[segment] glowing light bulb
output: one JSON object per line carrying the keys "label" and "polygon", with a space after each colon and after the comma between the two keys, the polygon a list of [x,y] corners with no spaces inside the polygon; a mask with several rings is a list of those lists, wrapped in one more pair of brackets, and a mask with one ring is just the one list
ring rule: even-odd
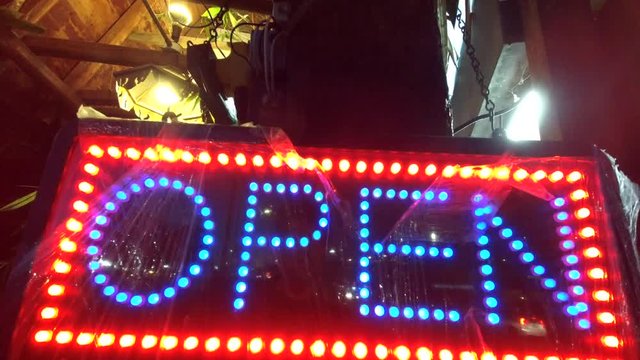
{"label": "glowing light bulb", "polygon": [[128,148],[125,152],[125,156],[130,159],[135,160],[139,160],[142,155],[142,153],[138,150],[134,148]]}
{"label": "glowing light bulb", "polygon": [[595,230],[591,227],[584,227],[586,228],[582,228],[579,232],[579,235],[583,238],[590,238],[594,236],[595,236]]}
{"label": "glowing light bulb", "polygon": [[545,109],[545,102],[541,94],[534,90],[532,90],[521,99],[518,104],[516,110],[506,128],[507,137],[511,140],[515,141],[528,140],[534,140],[539,141],[540,137],[539,124],[544,115]]}
{"label": "glowing light bulb", "polygon": [[109,148],[108,146],[107,152],[112,158],[116,159],[120,159],[122,156],[122,152],[118,147],[110,146]]}
{"label": "glowing light bulb", "polygon": [[508,167],[500,166],[501,167],[496,167],[494,170],[494,177],[499,180],[508,180],[510,177],[510,170]]}
{"label": "glowing light bulb", "polygon": [[42,309],[40,313],[42,319],[52,319],[57,318],[58,314],[58,308],[52,307],[46,307]]}
{"label": "glowing light bulb", "polygon": [[240,153],[236,155],[234,159],[237,165],[240,166],[244,166],[247,164],[247,160],[245,155],[241,153]]}
{"label": "glowing light bulb", "polygon": [[358,161],[356,164],[356,171],[359,173],[363,173],[365,172],[367,168],[367,164],[363,161]]}
{"label": "glowing light bulb", "polygon": [[577,219],[584,219],[590,216],[591,212],[588,208],[581,208],[575,212],[575,215]]}
{"label": "glowing light bulb", "polygon": [[61,250],[65,252],[72,253],[76,251],[77,247],[76,243],[67,238],[63,238],[60,243],[59,246]]}
{"label": "glowing light bulb", "polygon": [[188,336],[184,341],[184,342],[183,346],[185,350],[192,350],[197,348],[199,343],[199,341],[197,337],[193,336]]}
{"label": "glowing light bulb", "polygon": [[172,163],[177,161],[177,158],[175,154],[171,149],[165,148],[160,151],[160,159],[167,162],[171,162]]}
{"label": "glowing light bulb", "polygon": [[78,212],[83,213],[87,212],[89,208],[88,204],[86,202],[79,200],[78,200],[74,202],[72,206],[74,210]]}
{"label": "glowing light bulb", "polygon": [[478,175],[478,177],[482,179],[488,179],[492,176],[493,172],[493,170],[489,167],[483,167],[479,170]]}
{"label": "glowing light bulb", "polygon": [[113,334],[107,333],[102,333],[97,337],[96,344],[99,347],[105,347],[113,345],[115,341],[115,337]]}
{"label": "glowing light bulb", "polygon": [[378,161],[376,162],[375,162],[373,166],[373,170],[375,174],[381,174],[384,170],[384,165],[382,162]]}
{"label": "glowing light bulb", "polygon": [[608,335],[610,336],[603,336],[601,339],[602,344],[607,347],[614,348],[616,348],[620,346],[620,342],[618,338],[616,336],[612,336]]}
{"label": "glowing light bulb", "polygon": [[61,260],[58,259],[54,261],[53,268],[55,272],[62,274],[66,274],[70,272],[71,270],[71,265]]}
{"label": "glowing light bulb", "polygon": [[341,341],[336,341],[333,345],[331,349],[331,352],[334,357],[339,358],[343,358],[346,354],[347,349],[345,344]]}
{"label": "glowing light bulb", "polygon": [[331,171],[333,168],[333,163],[331,159],[326,158],[321,161],[321,166],[323,171]]}
{"label": "glowing light bulb", "polygon": [[124,348],[131,347],[135,344],[136,338],[134,335],[129,334],[125,334],[120,337],[119,343],[120,347]]}
{"label": "glowing light bulb", "polygon": [[350,164],[348,160],[342,159],[344,160],[340,160],[338,166],[340,171],[343,172],[347,172],[349,169],[350,168]]}
{"label": "glowing light bulb", "polygon": [[612,313],[608,312],[597,313],[597,318],[600,323],[606,324],[610,324],[615,322],[615,317]]}
{"label": "glowing light bulb", "polygon": [[290,349],[292,354],[296,355],[300,355],[304,350],[304,344],[301,340],[297,339],[291,343]]}
{"label": "glowing light bulb", "polygon": [[56,335],[55,339],[57,343],[61,344],[65,344],[70,343],[73,339],[73,333],[69,331],[61,331]]}
{"label": "glowing light bulb", "polygon": [[172,85],[168,83],[159,83],[154,86],[153,92],[155,96],[156,101],[163,107],[167,107],[168,108],[176,104],[181,100],[180,96]]}
{"label": "glowing light bulb", "polygon": [[460,177],[464,179],[467,179],[472,177],[474,173],[474,171],[473,167],[467,166],[465,167],[463,167],[460,171]]}
{"label": "glowing light bulb", "polygon": [[519,182],[525,180],[529,175],[527,171],[523,169],[517,169],[513,174],[514,181],[515,180]]}
{"label": "glowing light bulb", "polygon": [[593,298],[598,301],[603,301],[601,302],[610,301],[611,299],[611,295],[608,291],[604,290],[598,290],[593,293]]}
{"label": "glowing light bulb", "polygon": [[570,173],[569,173],[566,178],[567,182],[572,183],[574,183],[582,179],[583,178],[583,174],[578,171],[574,171]]}
{"label": "glowing light bulb", "polygon": [[578,201],[584,199],[588,197],[588,193],[584,190],[580,189],[575,191],[570,194],[570,198],[574,201]]}
{"label": "glowing light bulb", "polygon": [[452,166],[453,165],[448,165],[443,169],[442,174],[445,178],[450,178],[454,176],[456,172],[456,167]]}
{"label": "glowing light bulb", "polygon": [[276,355],[280,354],[284,351],[285,347],[285,344],[283,340],[279,338],[278,338],[271,340],[270,349],[271,353]]}
{"label": "glowing light bulb", "polygon": [[389,354],[389,352],[387,347],[381,344],[379,344],[375,347],[374,352],[374,353],[378,359],[383,360],[387,358]]}
{"label": "glowing light bulb", "polygon": [[76,339],[76,343],[81,346],[85,346],[93,343],[95,338],[95,335],[91,333],[79,333]]}
{"label": "glowing light bulb", "polygon": [[71,218],[67,220],[66,225],[67,230],[74,232],[78,232],[82,231],[83,227],[83,224],[75,219],[73,218]]}
{"label": "glowing light bulb", "polygon": [[184,3],[172,1],[168,6],[168,11],[170,15],[171,19],[184,26],[189,25],[193,22],[193,17],[190,10]]}
{"label": "glowing light bulb", "polygon": [[208,352],[213,352],[219,349],[221,344],[220,339],[216,337],[208,338],[205,342],[205,350]]}
{"label": "glowing light bulb", "polygon": [[601,256],[601,252],[598,248],[594,247],[592,247],[585,249],[584,252],[585,257],[590,258],[596,258]]}
{"label": "glowing light bulb", "polygon": [[547,173],[545,171],[541,170],[538,170],[531,175],[531,179],[535,182],[538,182],[546,178],[547,177]]}
{"label": "glowing light bulb", "polygon": [[549,181],[551,181],[553,183],[557,182],[563,179],[564,177],[564,173],[560,171],[556,171],[548,175]]}
{"label": "glowing light bulb", "polygon": [[254,166],[258,167],[262,167],[264,164],[265,163],[263,157],[260,155],[256,155],[252,158],[252,162]]}
{"label": "glowing light bulb", "polygon": [[443,349],[439,352],[439,356],[440,360],[453,360],[453,355],[451,351],[447,349]]}
{"label": "glowing light bulb", "polygon": [[262,351],[264,347],[264,344],[261,338],[254,338],[250,340],[248,345],[248,349],[252,354],[256,354]]}
{"label": "glowing light bulb", "polygon": [[480,358],[482,360],[497,360],[496,356],[491,352],[483,352]]}
{"label": "glowing light bulb", "polygon": [[34,336],[34,340],[39,343],[50,342],[52,339],[53,335],[52,331],[46,330],[41,330],[36,332]]}
{"label": "glowing light bulb", "polygon": [[393,353],[396,357],[399,360],[408,360],[411,356],[411,352],[409,348],[403,345],[402,345],[395,348]]}
{"label": "glowing light bulb", "polygon": [[437,167],[433,164],[429,164],[425,169],[425,173],[427,176],[431,176],[435,174],[437,171]]}
{"label": "glowing light bulb", "polygon": [[142,338],[141,343],[141,347],[144,349],[148,349],[152,348],[156,346],[158,342],[158,340],[157,336],[151,335],[146,335]]}
{"label": "glowing light bulb", "polygon": [[147,148],[144,152],[143,154],[144,158],[150,161],[155,162],[159,160],[159,156],[158,154],[155,150],[151,148]]}
{"label": "glowing light bulb", "polygon": [[228,165],[230,160],[229,161],[229,156],[226,154],[222,153],[217,156],[217,158],[218,162],[222,165]]}
{"label": "glowing light bulb", "polygon": [[97,175],[99,172],[99,168],[95,165],[90,163],[86,163],[83,168],[85,172],[93,176]]}
{"label": "glowing light bulb", "polygon": [[320,340],[317,340],[311,344],[310,348],[310,352],[313,357],[320,357],[324,356],[326,349],[325,343]]}
{"label": "glowing light bulb", "polygon": [[228,351],[232,352],[236,352],[237,351],[241,348],[242,344],[242,342],[240,338],[236,337],[231,337],[227,342],[227,347]]}
{"label": "glowing light bulb", "polygon": [[602,279],[605,277],[605,273],[603,269],[601,268],[593,268],[589,270],[588,273],[589,278],[594,279]]}
{"label": "glowing light bulb", "polygon": [[475,353],[467,351],[464,351],[460,353],[460,360],[476,360],[477,358]]}
{"label": "glowing light bulb", "polygon": [[209,164],[212,160],[210,154],[207,152],[202,152],[198,154],[198,161],[203,164]]}
{"label": "glowing light bulb", "polygon": [[282,159],[278,156],[277,155],[273,155],[270,159],[270,163],[273,168],[278,168],[282,167],[283,163]]}
{"label": "glowing light bulb", "polygon": [[192,163],[194,160],[194,156],[188,151],[184,151],[183,153],[182,151],[181,157],[182,161],[186,163]]}
{"label": "glowing light bulb", "polygon": [[424,347],[419,347],[416,352],[416,356],[418,360],[431,360],[433,359],[433,355],[432,351],[428,348]]}
{"label": "glowing light bulb", "polygon": [[93,192],[94,188],[94,186],[89,183],[85,182],[81,182],[78,186],[78,190],[86,194],[90,194]]}
{"label": "glowing light bulb", "polygon": [[394,174],[398,174],[401,170],[402,168],[400,163],[397,162],[393,162],[390,168],[391,173]]}
{"label": "glowing light bulb", "polygon": [[419,171],[419,166],[416,164],[410,164],[407,170],[407,172],[411,175],[416,175]]}
{"label": "glowing light bulb", "polygon": [[353,355],[358,359],[364,359],[367,355],[368,351],[367,347],[364,343],[360,342],[357,342],[354,346],[353,351]]}
{"label": "glowing light bulb", "polygon": [[63,295],[65,290],[65,287],[61,285],[55,284],[53,284],[48,287],[47,291],[50,296],[54,296],[54,297]]}
{"label": "glowing light bulb", "polygon": [[173,336],[163,336],[160,341],[160,349],[165,350],[171,350],[177,347],[178,343],[178,341],[177,337]]}
{"label": "glowing light bulb", "polygon": [[88,149],[87,152],[91,155],[97,158],[101,158],[104,154],[104,152],[99,146],[95,145],[91,145]]}

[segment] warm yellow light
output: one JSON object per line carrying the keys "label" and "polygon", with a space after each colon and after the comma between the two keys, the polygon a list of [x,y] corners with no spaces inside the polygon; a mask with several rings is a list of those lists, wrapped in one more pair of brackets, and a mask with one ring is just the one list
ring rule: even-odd
{"label": "warm yellow light", "polygon": [[163,350],[171,350],[177,347],[178,343],[178,341],[177,337],[173,336],[163,336],[160,341],[160,348]]}
{"label": "warm yellow light", "polygon": [[283,352],[285,347],[285,344],[283,340],[279,338],[275,338],[277,339],[273,339],[270,345],[270,350],[272,353],[277,355]]}
{"label": "warm yellow light", "polygon": [[182,25],[190,25],[193,21],[193,17],[190,10],[185,4],[178,2],[173,2],[169,4],[168,9],[170,15],[172,19]]}
{"label": "warm yellow light", "polygon": [[416,352],[416,356],[418,360],[432,360],[433,358],[433,354],[431,350],[429,348],[425,347],[419,347]]}
{"label": "warm yellow light", "polygon": [[207,339],[205,343],[205,349],[207,352],[211,352],[215,351],[219,349],[221,344],[220,341],[220,339],[216,337],[212,337],[212,338]]}
{"label": "warm yellow light", "polygon": [[236,337],[233,337],[229,339],[227,343],[227,347],[228,351],[232,352],[236,352],[237,351],[241,348],[242,344],[242,342],[240,338]]}
{"label": "warm yellow light", "polygon": [[196,348],[197,348],[199,342],[198,338],[194,336],[189,336],[191,337],[187,337],[184,341],[184,349],[187,350],[192,350]]}
{"label": "warm yellow light", "polygon": [[180,101],[180,97],[174,88],[170,84],[166,83],[158,83],[154,88],[154,92],[156,100],[162,105],[168,107],[172,106],[176,104]]}
{"label": "warm yellow light", "polygon": [[54,307],[46,307],[42,309],[40,314],[41,314],[42,319],[52,319],[57,317],[58,315],[58,309]]}
{"label": "warm yellow light", "polygon": [[326,346],[323,341],[319,340],[317,340],[311,344],[310,349],[311,355],[314,357],[320,357],[324,356],[326,350]]}
{"label": "warm yellow light", "polygon": [[119,344],[122,348],[132,347],[135,344],[136,338],[134,335],[129,334],[125,334],[120,337]]}

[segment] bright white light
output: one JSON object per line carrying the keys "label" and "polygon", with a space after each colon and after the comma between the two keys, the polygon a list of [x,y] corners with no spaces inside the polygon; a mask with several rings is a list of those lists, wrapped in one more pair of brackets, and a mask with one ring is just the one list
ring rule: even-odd
{"label": "bright white light", "polygon": [[530,140],[540,140],[540,134],[539,125],[545,110],[545,103],[543,98],[537,91],[532,90],[521,99],[506,129],[507,137],[511,140],[515,141]]}
{"label": "bright white light", "polygon": [[169,107],[176,104],[180,101],[180,97],[175,90],[170,84],[165,83],[163,84],[159,84],[154,87],[154,93],[157,101],[162,105]]}
{"label": "bright white light", "polygon": [[179,2],[172,2],[168,7],[169,13],[172,19],[184,25],[188,25],[192,23],[193,19],[191,12],[188,7],[184,4]]}

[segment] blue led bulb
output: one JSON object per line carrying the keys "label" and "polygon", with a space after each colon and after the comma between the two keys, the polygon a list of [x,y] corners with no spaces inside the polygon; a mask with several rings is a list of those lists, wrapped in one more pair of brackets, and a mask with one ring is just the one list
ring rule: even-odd
{"label": "blue led bulb", "polygon": [[442,254],[444,258],[451,258],[453,255],[454,254],[453,249],[447,247],[442,250]]}
{"label": "blue led bulb", "polygon": [[272,191],[273,187],[270,183],[265,183],[264,185],[263,183],[263,188],[264,192],[269,193]]}
{"label": "blue led bulb", "polygon": [[497,299],[493,297],[487,297],[485,300],[485,305],[490,308],[494,308],[497,307],[498,303]]}
{"label": "blue led bulb", "polygon": [[361,197],[366,197],[368,196],[370,192],[368,188],[362,188],[360,192]]}
{"label": "blue led bulb", "polygon": [[369,251],[370,247],[368,243],[364,242],[363,241],[360,245],[360,248],[361,252],[365,252],[365,253]]}
{"label": "blue led bulb", "polygon": [[398,308],[394,306],[391,306],[389,309],[389,315],[393,318],[395,318],[399,316],[400,314],[400,312]]}
{"label": "blue led bulb", "polygon": [[571,280],[578,280],[581,276],[580,272],[576,270],[571,270],[566,273],[567,278]]}
{"label": "blue led bulb", "polygon": [[513,231],[509,228],[505,228],[500,231],[500,235],[503,239],[507,239],[513,236]]}
{"label": "blue led bulb", "polygon": [[320,207],[320,209],[321,213],[325,214],[329,212],[329,206],[326,204],[322,204]]}
{"label": "blue led bulb", "polygon": [[184,288],[188,287],[190,282],[188,278],[184,277],[182,277],[178,280],[177,284],[180,288]]}
{"label": "blue led bulb", "polygon": [[86,251],[88,255],[94,255],[98,254],[99,250],[97,247],[92,245],[93,246],[88,246]]}
{"label": "blue led bulb", "polygon": [[365,211],[369,209],[370,205],[368,201],[362,201],[360,204],[360,206],[361,210]]}
{"label": "blue led bulb", "polygon": [[557,208],[564,206],[566,204],[566,200],[562,198],[557,198],[553,200],[552,205],[553,206]]}
{"label": "blue led bulb", "polygon": [[94,281],[97,284],[103,284],[105,283],[107,279],[105,275],[101,274],[99,274],[95,276]]}
{"label": "blue led bulb", "polygon": [[251,223],[247,222],[246,224],[245,222],[244,228],[246,232],[252,232],[254,229],[254,225]]}
{"label": "blue led bulb", "polygon": [[255,182],[251,182],[249,185],[249,189],[254,192],[258,191],[259,187],[257,183]]}
{"label": "blue led bulb", "polygon": [[200,211],[201,215],[207,217],[211,215],[211,209],[207,207],[202,207]]}
{"label": "blue led bulb", "polygon": [[444,202],[445,201],[447,200],[449,196],[448,193],[443,191],[439,193],[438,198],[439,200]]}
{"label": "blue led bulb", "polygon": [[589,320],[585,319],[582,319],[578,321],[578,327],[582,329],[589,329],[591,326],[591,324]]}
{"label": "blue led bulb", "polygon": [[584,312],[588,311],[588,305],[584,302],[579,302],[575,304],[576,307],[579,312]]}
{"label": "blue led bulb", "polygon": [[380,317],[384,315],[385,314],[385,310],[383,306],[379,305],[376,305],[374,309],[374,313],[378,316]]}
{"label": "blue led bulb", "polygon": [[134,295],[136,296],[132,296],[130,300],[130,304],[133,306],[139,306],[142,304],[143,300],[141,296],[139,295]]}
{"label": "blue led bulb", "polygon": [[284,193],[286,189],[285,185],[283,184],[277,184],[276,187],[276,191],[279,193]]}
{"label": "blue led bulb", "polygon": [[405,255],[409,255],[411,252],[411,247],[408,245],[402,245],[401,248],[401,252]]}
{"label": "blue led bulb", "polygon": [[257,197],[253,195],[250,195],[247,200],[250,205],[255,205],[257,202]]}
{"label": "blue led bulb", "polygon": [[435,197],[435,193],[432,191],[427,191],[424,196],[427,201],[430,201],[434,199]]}
{"label": "blue led bulb", "polygon": [[105,225],[107,222],[107,217],[106,217],[103,215],[98,215],[95,219],[95,223],[99,225]]}
{"label": "blue led bulb", "polygon": [[558,221],[565,221],[567,220],[569,216],[568,213],[563,211],[556,214],[555,216]]}
{"label": "blue led bulb", "polygon": [[414,252],[417,256],[421,257],[425,255],[426,251],[426,250],[422,245],[421,247],[420,245],[415,247]]}
{"label": "blue led bulb", "polygon": [[243,299],[238,298],[236,299],[235,299],[233,304],[235,309],[238,310],[242,309],[244,307],[245,303]]}
{"label": "blue led bulb", "polygon": [[366,228],[362,228],[360,231],[360,237],[365,238],[367,238],[368,237],[370,233],[368,229]]}
{"label": "blue led bulb", "polygon": [[89,266],[90,270],[94,271],[99,269],[100,267],[100,263],[97,261],[90,261]]}
{"label": "blue led bulb", "polygon": [[405,307],[403,311],[403,313],[404,317],[408,319],[412,319],[414,316],[414,311],[413,309],[409,307]]}
{"label": "blue led bulb", "polygon": [[548,278],[542,280],[542,286],[547,289],[552,289],[556,287],[557,283],[554,279]]}
{"label": "blue led bulb", "polygon": [[187,196],[191,196],[194,195],[195,191],[193,187],[189,186],[187,186],[186,188],[185,186],[184,192]]}
{"label": "blue led bulb", "polygon": [[271,240],[271,245],[274,247],[279,247],[281,244],[281,239],[278,237],[273,237]]}
{"label": "blue led bulb", "polygon": [[256,214],[256,210],[252,208],[249,208],[246,212],[246,214],[247,218],[251,219],[255,218]]}
{"label": "blue led bulb", "polygon": [[260,236],[256,241],[259,247],[260,246],[265,246],[267,242],[267,241],[266,237],[262,236]]}
{"label": "blue led bulb", "polygon": [[370,276],[368,272],[361,272],[359,276],[359,278],[360,282],[365,283],[369,282],[370,278]]}
{"label": "blue led bulb", "polygon": [[491,274],[492,272],[493,274],[493,268],[489,265],[485,264],[480,267],[480,270],[481,274],[486,276]]}
{"label": "blue led bulb", "polygon": [[429,250],[429,255],[432,257],[436,257],[438,256],[440,252],[438,248],[434,247],[430,247]]}
{"label": "blue led bulb", "polygon": [[487,322],[488,320],[489,324],[494,325],[498,324],[500,322],[500,318],[498,314],[494,313],[490,313],[487,317]]}
{"label": "blue led bulb", "polygon": [[478,258],[482,260],[488,260],[491,255],[490,251],[486,249],[483,249],[478,252]]}
{"label": "blue led bulb", "polygon": [[433,318],[439,321],[443,320],[445,318],[445,314],[443,310],[439,309],[435,309],[433,312]]}
{"label": "blue led bulb", "polygon": [[557,302],[565,302],[569,300],[569,295],[565,292],[555,292],[554,295],[554,300]]}
{"label": "blue led bulb", "polygon": [[203,244],[205,245],[209,245],[213,244],[214,240],[213,236],[209,235],[204,235],[202,239]]}
{"label": "blue led bulb", "polygon": [[249,261],[251,256],[249,252],[245,251],[241,253],[241,260],[246,262]]}
{"label": "blue led bulb", "polygon": [[361,298],[365,299],[369,298],[370,294],[370,293],[369,289],[365,288],[361,288],[359,292]]}
{"label": "blue led bulb", "polygon": [[422,196],[420,191],[417,190],[412,192],[411,197],[414,200],[419,200],[421,197]]}
{"label": "blue led bulb", "polygon": [[204,201],[204,197],[200,195],[198,195],[194,197],[194,203],[198,204],[199,205],[203,203]]}
{"label": "blue led bulb", "polygon": [[366,267],[368,266],[370,262],[368,258],[366,257],[361,257],[360,260],[360,264],[362,267]]}
{"label": "blue led bulb", "polygon": [[163,293],[166,298],[171,298],[175,296],[176,292],[175,288],[171,287],[168,287],[167,289],[166,287]]}
{"label": "blue led bulb", "polygon": [[456,311],[450,311],[449,314],[449,319],[453,322],[458,322],[460,319],[460,314]]}
{"label": "blue led bulb", "polygon": [[476,217],[480,217],[484,215],[484,211],[483,208],[478,208],[474,210],[474,214]]}
{"label": "blue led bulb", "polygon": [[397,250],[397,248],[395,244],[389,244],[387,247],[387,251],[392,254],[394,254]]}
{"label": "blue led bulb", "polygon": [[524,252],[526,253],[521,254],[520,258],[522,259],[520,260],[526,263],[529,263],[533,261],[534,260],[534,256],[533,254],[529,252]]}
{"label": "blue led bulb", "polygon": [[328,226],[328,221],[327,219],[323,217],[324,218],[320,218],[318,223],[321,228],[324,228]]}
{"label": "blue led bulb", "polygon": [[210,220],[205,220],[203,223],[203,225],[204,229],[208,230],[212,230],[214,227],[214,222]]}
{"label": "blue led bulb", "polygon": [[533,266],[531,270],[533,274],[538,275],[543,275],[546,271],[546,270],[543,266],[539,265],[535,265],[537,266]]}
{"label": "blue led bulb", "polygon": [[114,287],[112,286],[106,286],[103,290],[103,294],[107,296],[109,296],[113,295],[116,291]]}
{"label": "blue led bulb", "polygon": [[319,202],[323,200],[324,198],[324,196],[322,192],[319,191],[315,193],[314,198],[315,200]]}
{"label": "blue led bulb", "polygon": [[561,242],[561,248],[564,250],[570,250],[575,248],[575,242],[571,240],[565,240]]}
{"label": "blue led bulb", "polygon": [[155,185],[155,181],[153,179],[149,178],[148,178],[144,181],[144,185],[148,188],[153,188]]}
{"label": "blue led bulb", "polygon": [[383,245],[379,243],[376,243],[373,248],[375,253],[381,254],[384,249]]}
{"label": "blue led bulb", "polygon": [[585,292],[584,288],[581,286],[573,286],[572,285],[571,290],[575,295],[579,295],[579,296],[584,294]]}
{"label": "blue led bulb", "polygon": [[116,210],[116,207],[114,203],[112,202],[107,202],[105,205],[105,209],[108,211],[112,212]]}
{"label": "blue led bulb", "polygon": [[376,198],[380,198],[382,195],[382,190],[379,188],[375,188],[373,191],[373,197]]}
{"label": "blue led bulb", "polygon": [[306,237],[302,237],[301,239],[300,237],[299,243],[301,247],[307,247],[309,244],[309,239]]}
{"label": "blue led bulb", "polygon": [[148,296],[147,301],[148,303],[153,305],[158,303],[160,301],[160,297],[158,294],[154,293],[153,293]]}
{"label": "blue led bulb", "polygon": [[90,230],[89,237],[93,240],[97,240],[101,238],[102,234],[99,230],[92,230],[91,232]]}
{"label": "blue led bulb", "polygon": [[319,240],[321,237],[321,232],[319,230],[315,230],[312,234],[312,238],[315,240]]}
{"label": "blue led bulb", "polygon": [[116,295],[116,301],[121,303],[126,301],[128,299],[128,295],[126,293],[122,292],[121,292]]}
{"label": "blue led bulb", "polygon": [[396,193],[396,191],[392,189],[388,189],[390,190],[387,190],[386,195],[387,198],[392,199],[395,197]]}
{"label": "blue led bulb", "polygon": [[122,191],[118,191],[116,194],[116,197],[121,200],[125,201],[128,197],[126,193]]}
{"label": "blue led bulb", "polygon": [[492,281],[484,281],[483,283],[483,287],[485,291],[491,291],[495,290],[496,286],[494,282]]}
{"label": "blue led bulb", "polygon": [[425,320],[429,318],[429,313],[428,309],[424,308],[420,308],[418,311],[418,317],[423,320]]}
{"label": "blue led bulb", "polygon": [[247,284],[244,282],[238,282],[236,285],[236,292],[240,293],[244,293],[245,292],[247,288]]}
{"label": "blue led bulb", "polygon": [[369,315],[370,311],[369,305],[363,304],[361,305],[360,306],[360,311],[361,315],[365,316]]}
{"label": "blue led bulb", "polygon": [[578,263],[578,257],[574,255],[570,255],[566,256],[564,260],[565,260],[566,264],[570,265],[574,265]]}
{"label": "blue led bulb", "polygon": [[313,188],[309,185],[307,184],[305,185],[304,185],[303,189],[304,193],[308,194],[311,193],[312,189]]}
{"label": "blue led bulb", "polygon": [[481,231],[486,230],[487,228],[487,224],[484,222],[478,222],[476,225],[476,229],[480,230]]}
{"label": "blue led bulb", "polygon": [[192,274],[190,275],[196,276],[200,274],[201,272],[201,268],[199,265],[195,264],[190,266],[189,271]]}
{"label": "blue led bulb", "polygon": [[408,194],[409,195],[407,191],[405,190],[401,190],[398,194],[399,198],[403,200],[408,198]]}
{"label": "blue led bulb", "polygon": [[481,246],[487,245],[489,241],[489,238],[485,235],[481,235],[477,240],[477,244]]}
{"label": "blue led bulb", "polygon": [[295,245],[295,240],[292,238],[290,237],[286,239],[285,242],[286,247],[291,248],[293,248]]}
{"label": "blue led bulb", "polygon": [[240,266],[238,270],[238,275],[241,277],[246,277],[248,274],[248,267],[246,266]]}
{"label": "blue led bulb", "polygon": [[360,216],[360,221],[362,224],[366,224],[368,223],[370,219],[368,215],[366,214],[364,214]]}
{"label": "blue led bulb", "polygon": [[167,178],[163,177],[159,179],[159,184],[163,187],[167,187],[169,184],[169,180]]}
{"label": "blue led bulb", "polygon": [[513,240],[509,245],[511,249],[515,251],[519,251],[523,249],[524,245],[524,243],[520,240]]}

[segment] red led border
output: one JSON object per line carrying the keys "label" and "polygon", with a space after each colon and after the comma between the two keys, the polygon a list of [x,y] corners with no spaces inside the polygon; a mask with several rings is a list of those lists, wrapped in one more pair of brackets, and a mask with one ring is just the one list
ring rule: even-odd
{"label": "red led border", "polygon": [[[585,175],[576,169],[566,174],[559,170],[548,173],[541,169],[531,172],[523,168],[513,169],[506,165],[490,166],[463,166],[450,164],[439,167],[433,163],[373,161],[352,161],[342,158],[333,159],[328,157],[320,159],[304,158],[293,152],[281,155],[272,155],[219,152],[215,153],[204,151],[193,153],[187,150],[169,148],[161,145],[140,150],[133,147],[123,148],[109,146],[104,149],[97,145],[91,145],[84,152],[96,159],[105,157],[136,162],[198,163],[204,166],[230,166],[279,169],[286,168],[296,171],[319,171],[327,173],[424,176],[430,177],[457,178],[464,180],[479,179],[487,181],[542,182],[557,183],[563,181],[576,186],[566,197],[574,206],[570,213],[579,225],[578,237],[589,244],[583,246],[582,261],[590,267],[587,274],[592,283],[592,314],[598,324],[605,327],[615,325],[617,320],[613,312],[613,298],[610,291],[603,286],[607,278],[602,261],[602,250],[596,246],[597,232],[590,223],[592,212],[585,204],[590,195],[580,187],[585,181]],[[36,343],[70,344],[74,341],[80,346],[110,347],[118,337],[120,348],[132,348],[136,343],[136,335],[104,333],[80,332],[76,334],[68,330],[52,331],[43,326],[33,334]],[[440,349],[435,352],[426,347],[417,347],[412,350],[405,346],[390,347],[380,344],[375,345],[360,342],[352,344],[351,355],[359,359],[366,356],[368,349],[374,349],[374,353],[379,360],[391,355],[401,359],[409,358],[413,354],[420,360],[433,358],[436,353],[441,360],[453,359],[453,353],[447,349]],[[181,341],[186,351],[196,350],[203,339],[201,349],[207,352],[217,351],[222,345],[218,336],[202,339],[192,336],[181,339],[168,335],[158,337],[154,335],[143,335],[140,342],[141,349],[175,350]],[[72,209],[79,215],[89,211],[89,198],[95,189],[90,180],[99,174],[101,168],[90,162],[82,164],[82,170],[86,177],[79,180],[77,187],[79,198],[72,200]],[[61,275],[68,274],[73,268],[67,257],[77,251],[78,245],[66,235],[59,241],[60,257],[53,261],[52,271]],[[227,340],[227,350],[233,353],[240,351],[246,341],[246,351],[256,354],[266,349],[263,338],[242,339],[235,336]],[[329,342],[318,339],[312,342],[308,350],[313,357],[328,356]],[[47,325],[59,316],[59,310],[54,304],[46,305],[41,309],[39,318]],[[46,287],[47,295],[58,299],[65,296],[65,285],[54,282]],[[349,349],[343,342],[333,342],[330,351],[332,357],[341,358],[348,355]],[[616,335],[606,334],[599,339],[604,347],[617,348],[624,344]],[[82,232],[84,225],[72,216],[65,221],[65,228],[72,233]],[[306,352],[303,340],[291,340],[290,349],[294,356]],[[286,345],[282,339],[271,339],[270,350],[272,354],[282,353]],[[460,351],[460,359],[478,359],[476,352]],[[558,359],[557,355],[540,357],[532,355],[522,357],[526,360],[544,359],[549,360]],[[497,359],[493,352],[480,353],[480,360]],[[274,342],[282,341],[283,350],[275,353],[272,348]],[[502,360],[514,360],[519,358],[512,354],[504,354]]]}

